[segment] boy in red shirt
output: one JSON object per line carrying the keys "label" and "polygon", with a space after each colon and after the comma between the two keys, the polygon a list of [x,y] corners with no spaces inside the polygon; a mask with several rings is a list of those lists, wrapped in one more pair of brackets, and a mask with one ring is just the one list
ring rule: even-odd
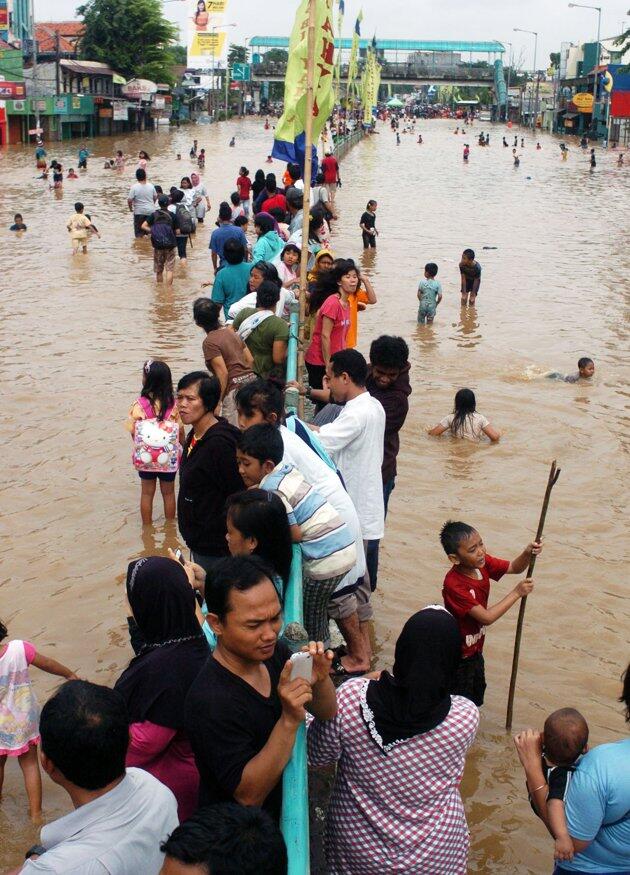
{"label": "boy in red shirt", "polygon": [[494,605],[488,607],[490,580],[498,581],[506,574],[520,574],[526,570],[533,555],[538,555],[542,549],[542,543],[532,542],[511,562],[488,555],[480,535],[473,527],[461,522],[448,521],[443,527],[440,534],[441,543],[453,566],[444,578],[443,595],[445,607],[457,620],[462,641],[462,658],[451,693],[469,698],[478,706],[482,706],[486,687],[483,649],[486,627],[494,623],[522,598],[533,591],[533,579],[522,580],[507,595]]}

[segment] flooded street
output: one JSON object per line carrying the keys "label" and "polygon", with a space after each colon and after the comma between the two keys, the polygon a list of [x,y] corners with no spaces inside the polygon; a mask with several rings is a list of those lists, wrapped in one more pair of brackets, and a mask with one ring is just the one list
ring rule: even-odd
{"label": "flooded street", "polygon": [[[630,293],[630,168],[616,168],[616,154],[599,150],[597,171],[589,175],[588,157],[572,143],[568,162],[561,163],[557,139],[540,134],[541,152],[527,133],[518,169],[501,143],[504,126],[492,126],[490,148],[475,145],[482,123],[455,137],[453,121],[428,121],[417,124],[425,140],[402,134],[400,147],[386,126],[343,159],[334,242],[335,254],[356,258],[374,283],[379,303],[360,317],[359,348],[367,354],[370,340],[382,332],[400,334],[410,343],[413,392],[389,514],[375,603],[378,667],[390,667],[396,635],[412,611],[439,600],[447,562],[438,540],[439,527],[449,517],[475,524],[492,554],[513,559],[533,537],[551,459],[563,468],[547,520],[545,552],[537,565],[535,594],[528,600],[513,727],[540,726],[551,709],[578,706],[590,724],[592,745],[625,737],[618,682],[630,654],[627,530],[627,318]],[[91,141],[89,171],[57,193],[36,177],[33,149],[14,147],[0,152],[2,180],[0,375],[2,384],[5,467],[1,497],[2,517],[0,614],[13,638],[25,638],[90,681],[111,684],[130,657],[124,609],[124,579],[128,560],[175,545],[178,533],[165,527],[158,496],[155,531],[141,532],[138,479],[130,463],[131,443],[123,425],[141,386],[141,367],[147,357],[166,359],[176,378],[203,365],[201,331],[192,323],[192,302],[212,273],[207,245],[218,203],[232,193],[240,164],[282,172],[264,162],[272,141],[259,120]],[[489,630],[485,651],[488,691],[476,744],[469,756],[463,791],[472,838],[471,873],[546,873],[552,870],[553,843],[531,811],[513,744],[503,729],[517,609]],[[145,149],[150,154],[149,179],[166,190],[195,169],[187,156],[194,135],[209,156],[203,176],[213,207],[196,236],[185,271],[178,264],[173,289],[154,284],[150,240],[135,241],[126,199],[137,163],[131,162],[123,174],[102,170],[103,157]],[[478,407],[504,435],[496,447],[427,437],[425,430],[451,411],[455,391],[464,385],[476,390]],[[21,774],[15,761],[9,761],[0,811],[0,870],[17,864],[38,833],[28,822]],[[428,260],[437,262],[445,295],[433,326],[416,325],[416,285]],[[476,312],[460,310],[458,261],[464,247],[473,247],[484,271]],[[66,222],[79,199],[101,232],[86,256],[72,257]],[[593,357],[597,368],[592,385],[570,385],[539,378],[548,369],[571,373],[582,355]],[[378,251],[363,256],[359,219],[369,197],[378,199]],[[44,779],[44,811],[49,820],[67,811],[68,797]],[[78,141],[45,145],[49,156],[76,168]],[[31,669],[41,703],[59,680]],[[19,210],[29,230],[20,240],[6,230]],[[495,583],[491,604],[517,581]],[[472,145],[469,165],[461,160],[464,139]]]}

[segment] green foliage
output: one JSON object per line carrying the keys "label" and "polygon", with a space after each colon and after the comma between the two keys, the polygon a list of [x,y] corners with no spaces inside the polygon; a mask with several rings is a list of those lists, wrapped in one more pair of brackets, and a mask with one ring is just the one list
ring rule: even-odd
{"label": "green foliage", "polygon": [[247,47],[234,44],[230,44],[227,59],[228,65],[231,66],[236,63],[246,64],[247,62],[248,52]]}
{"label": "green foliage", "polygon": [[129,78],[135,77],[173,84],[174,80],[172,70],[175,58],[171,45],[177,37],[178,28],[163,17],[161,0],[90,0],[77,9],[77,13],[84,21],[85,29],[79,45],[80,56],[84,59],[107,63],[118,72]]}
{"label": "green foliage", "polygon": [[553,52],[549,54],[551,66],[557,69],[560,67],[560,52]]}
{"label": "green foliage", "polygon": [[[620,47],[619,50],[622,54],[622,58],[627,51],[630,51],[630,28],[623,33],[615,40],[615,45]],[[621,73],[626,73],[630,71],[630,64],[621,67]]]}
{"label": "green foliage", "polygon": [[264,58],[265,63],[287,63],[289,55],[287,51],[283,49],[271,49],[265,53]]}
{"label": "green foliage", "polygon": [[187,47],[182,45],[175,45],[170,47],[171,52],[173,56],[174,63],[178,65],[187,65]]}

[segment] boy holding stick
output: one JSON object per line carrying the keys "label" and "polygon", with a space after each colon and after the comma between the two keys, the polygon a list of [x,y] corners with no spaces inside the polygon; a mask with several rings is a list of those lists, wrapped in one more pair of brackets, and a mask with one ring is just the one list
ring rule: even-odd
{"label": "boy holding stick", "polygon": [[511,562],[488,555],[481,537],[477,530],[462,522],[447,521],[441,530],[440,541],[453,567],[445,576],[443,594],[445,607],[457,619],[462,640],[462,658],[451,693],[469,698],[479,707],[483,704],[486,686],[483,650],[486,627],[494,623],[522,598],[533,591],[533,580],[528,578],[521,581],[500,601],[489,607],[490,579],[498,581],[506,574],[520,574],[526,570],[533,556],[540,554],[543,545],[539,542],[532,542]]}

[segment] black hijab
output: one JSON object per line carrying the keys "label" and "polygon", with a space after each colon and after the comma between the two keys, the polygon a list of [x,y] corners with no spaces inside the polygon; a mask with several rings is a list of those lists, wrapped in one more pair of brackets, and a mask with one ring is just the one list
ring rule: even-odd
{"label": "black hijab", "polygon": [[129,563],[127,574],[127,595],[135,620],[146,643],[117,681],[115,687],[125,698],[131,723],[149,721],[161,726],[178,730],[183,727],[184,702],[190,687],[209,655],[209,647],[195,614],[195,597],[183,567],[176,561],[163,557],[148,557]]}
{"label": "black hijab", "polygon": [[461,643],[457,623],[451,614],[438,606],[430,606],[412,616],[405,625],[396,643],[393,676],[384,670],[378,681],[369,681],[362,709],[363,717],[376,744],[386,753],[398,742],[433,729],[445,719],[451,708],[450,688],[460,657]]}
{"label": "black hijab", "polygon": [[265,187],[265,174],[262,169],[258,169],[255,174],[255,176],[252,185],[252,190],[254,198],[255,199]]}

